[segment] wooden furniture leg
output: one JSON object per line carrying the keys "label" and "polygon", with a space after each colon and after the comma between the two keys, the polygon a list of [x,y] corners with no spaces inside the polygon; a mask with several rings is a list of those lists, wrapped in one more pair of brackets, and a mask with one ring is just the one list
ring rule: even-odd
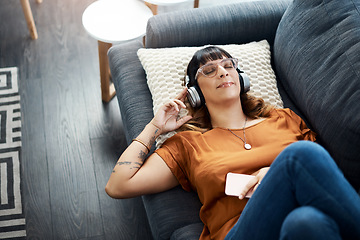
{"label": "wooden furniture leg", "polygon": [[199,6],[199,0],[194,0],[194,8],[198,8]]}
{"label": "wooden furniture leg", "polygon": [[101,91],[102,100],[105,102],[109,102],[115,95],[115,88],[113,83],[110,84],[110,74],[107,53],[109,49],[112,45],[111,43],[106,43],[98,40],[99,65],[100,69]]}
{"label": "wooden furniture leg", "polygon": [[33,17],[33,15],[30,7],[29,0],[20,0],[23,10],[28,27],[30,34],[31,38],[33,39],[37,39],[38,37],[38,36],[35,24]]}
{"label": "wooden furniture leg", "polygon": [[145,4],[149,7],[153,14],[153,15],[157,15],[158,10],[158,6],[147,2],[145,0]]}
{"label": "wooden furniture leg", "polygon": [[143,36],[142,40],[143,42],[143,47],[145,47],[146,43],[145,45],[146,41],[146,36]]}

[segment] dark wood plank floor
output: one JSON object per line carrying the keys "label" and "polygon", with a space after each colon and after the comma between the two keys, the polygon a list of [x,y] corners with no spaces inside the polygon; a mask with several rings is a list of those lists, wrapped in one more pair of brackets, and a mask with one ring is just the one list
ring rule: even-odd
{"label": "dark wood plank floor", "polygon": [[104,188],[116,160],[126,146],[118,105],[116,98],[106,105],[101,102],[99,80],[97,42],[86,33],[81,22],[82,12],[95,0],[45,0],[40,4],[30,0],[39,35],[39,40],[31,40],[19,1],[9,0],[1,0],[0,5],[0,67],[15,66],[19,68],[19,82],[21,94],[22,120],[22,140],[23,200],[26,218],[28,239],[151,239],[150,232],[141,199],[113,200],[106,195]]}

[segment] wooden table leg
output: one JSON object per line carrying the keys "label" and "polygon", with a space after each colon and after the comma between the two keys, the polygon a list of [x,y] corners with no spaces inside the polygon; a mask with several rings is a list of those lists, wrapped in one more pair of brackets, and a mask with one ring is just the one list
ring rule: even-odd
{"label": "wooden table leg", "polygon": [[38,34],[37,31],[33,17],[33,15],[30,7],[29,0],[20,0],[23,10],[28,27],[30,34],[31,38],[35,40],[36,39],[38,38]]}
{"label": "wooden table leg", "polygon": [[145,0],[145,4],[149,7],[153,14],[153,15],[157,15],[158,10],[158,6],[147,2]]}
{"label": "wooden table leg", "polygon": [[110,74],[107,53],[109,49],[112,45],[111,43],[107,43],[100,41],[98,41],[99,62],[100,72],[101,88],[101,92],[102,100],[105,102],[109,102],[115,95],[115,91],[114,84],[110,82]]}
{"label": "wooden table leg", "polygon": [[194,0],[194,8],[198,8],[199,6],[199,0]]}

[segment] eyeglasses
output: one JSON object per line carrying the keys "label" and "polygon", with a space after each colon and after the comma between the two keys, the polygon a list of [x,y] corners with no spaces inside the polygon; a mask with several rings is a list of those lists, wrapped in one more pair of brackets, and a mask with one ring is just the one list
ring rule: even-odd
{"label": "eyeglasses", "polygon": [[206,64],[199,68],[195,76],[195,78],[196,80],[199,74],[200,73],[207,77],[211,78],[215,76],[217,76],[216,75],[218,71],[218,66],[220,66],[226,69],[236,69],[238,65],[238,59],[234,58],[228,58],[224,59],[218,63],[212,63]]}

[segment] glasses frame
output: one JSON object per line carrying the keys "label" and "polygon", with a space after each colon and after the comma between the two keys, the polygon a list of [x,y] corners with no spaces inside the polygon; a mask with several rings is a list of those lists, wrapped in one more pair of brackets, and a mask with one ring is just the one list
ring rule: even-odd
{"label": "glasses frame", "polygon": [[[216,76],[218,71],[219,65],[220,65],[224,62],[230,60],[233,62],[233,67],[235,70],[238,66],[238,59],[236,58],[226,58],[217,63],[209,63],[204,65],[198,69],[195,76],[195,79],[196,81],[200,72],[203,76],[210,78],[212,78]],[[215,72],[213,76],[209,76],[204,73],[203,70],[205,67],[215,65],[216,67],[216,68]]]}

